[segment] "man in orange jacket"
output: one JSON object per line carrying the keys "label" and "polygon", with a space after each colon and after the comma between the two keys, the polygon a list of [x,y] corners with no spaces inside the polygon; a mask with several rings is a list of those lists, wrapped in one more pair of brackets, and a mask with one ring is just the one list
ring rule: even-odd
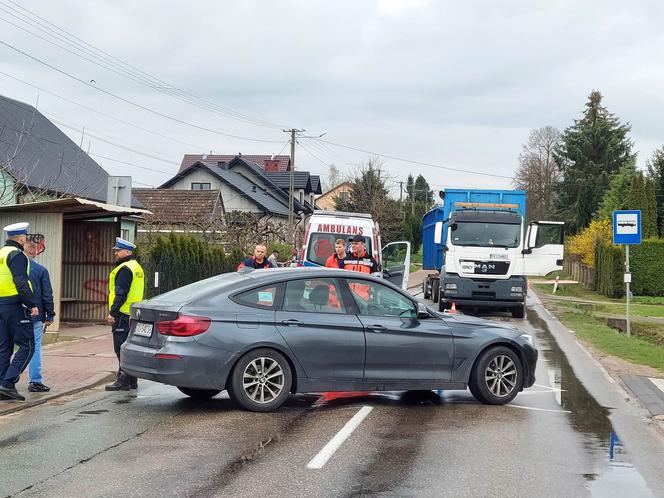
{"label": "man in orange jacket", "polygon": [[344,259],[347,255],[346,250],[346,242],[342,239],[337,239],[335,242],[335,251],[326,261],[325,266],[328,268],[335,268],[344,269]]}

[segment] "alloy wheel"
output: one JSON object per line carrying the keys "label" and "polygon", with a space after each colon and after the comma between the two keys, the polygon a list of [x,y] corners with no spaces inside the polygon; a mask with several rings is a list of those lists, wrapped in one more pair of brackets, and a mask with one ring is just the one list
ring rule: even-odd
{"label": "alloy wheel", "polygon": [[269,357],[259,357],[252,360],[245,368],[243,374],[243,388],[247,397],[256,403],[265,404],[272,402],[280,395],[284,387],[284,372],[280,364],[275,360]]}
{"label": "alloy wheel", "polygon": [[517,386],[517,382],[518,372],[514,361],[508,356],[500,354],[494,357],[488,363],[485,373],[485,381],[490,393],[499,398],[505,397],[512,393]]}

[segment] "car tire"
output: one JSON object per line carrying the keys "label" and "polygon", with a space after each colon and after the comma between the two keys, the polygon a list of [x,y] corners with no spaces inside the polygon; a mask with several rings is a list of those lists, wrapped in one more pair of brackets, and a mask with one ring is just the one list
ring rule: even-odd
{"label": "car tire", "polygon": [[431,295],[428,291],[429,286],[428,285],[428,280],[429,279],[425,278],[422,283],[423,291],[423,297],[424,299],[428,299],[432,296]]}
{"label": "car tire", "polygon": [[513,318],[518,318],[520,319],[525,317],[525,305],[521,305],[515,308],[512,308],[511,312]]}
{"label": "car tire", "polygon": [[432,288],[431,292],[432,296],[432,299],[434,303],[438,303],[440,298],[440,281],[439,279],[435,279],[432,283]]}
{"label": "car tire", "polygon": [[203,389],[199,389],[183,387],[177,387],[182,393],[192,398],[202,400],[206,400],[210,399],[219,394],[222,390]]}
{"label": "car tire", "polygon": [[498,405],[506,404],[513,400],[520,390],[523,382],[523,368],[517,353],[504,346],[497,346],[488,349],[482,353],[476,361],[470,375],[469,384],[470,391],[477,400],[485,404]]}
{"label": "car tire", "polygon": [[257,412],[267,412],[275,410],[285,402],[289,395],[292,384],[292,373],[289,363],[283,355],[274,349],[261,348],[249,352],[239,359],[234,368],[231,377],[228,391],[231,398],[245,410]]}

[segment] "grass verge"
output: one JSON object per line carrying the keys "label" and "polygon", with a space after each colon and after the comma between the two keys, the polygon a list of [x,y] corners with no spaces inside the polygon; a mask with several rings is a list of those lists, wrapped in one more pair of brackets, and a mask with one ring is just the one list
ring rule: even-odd
{"label": "grass verge", "polygon": [[664,373],[664,346],[658,346],[640,337],[634,337],[628,338],[623,334],[609,327],[602,321],[592,315],[569,311],[563,311],[557,314],[564,325],[575,332],[578,338],[588,342],[604,353],[619,357],[642,365],[646,365],[657,369]]}

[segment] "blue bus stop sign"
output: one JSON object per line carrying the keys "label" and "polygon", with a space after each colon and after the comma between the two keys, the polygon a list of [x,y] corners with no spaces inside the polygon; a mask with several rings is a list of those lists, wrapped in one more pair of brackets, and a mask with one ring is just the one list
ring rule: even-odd
{"label": "blue bus stop sign", "polygon": [[642,239],[641,232],[641,210],[615,210],[613,213],[613,243],[631,245],[640,244]]}

